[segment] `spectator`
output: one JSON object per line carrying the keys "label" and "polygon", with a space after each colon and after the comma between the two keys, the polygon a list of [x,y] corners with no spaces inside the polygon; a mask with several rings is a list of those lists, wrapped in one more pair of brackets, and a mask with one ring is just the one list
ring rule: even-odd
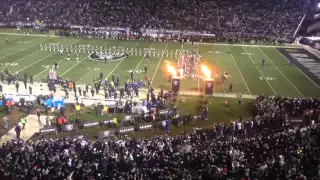
{"label": "spectator", "polygon": [[16,124],[15,129],[17,139],[20,139],[20,136],[21,128],[18,124],[17,126]]}

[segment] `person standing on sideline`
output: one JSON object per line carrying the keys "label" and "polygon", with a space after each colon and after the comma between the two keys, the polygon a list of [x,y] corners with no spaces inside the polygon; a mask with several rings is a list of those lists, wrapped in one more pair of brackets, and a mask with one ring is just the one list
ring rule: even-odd
{"label": "person standing on sideline", "polygon": [[41,123],[40,120],[40,114],[41,116],[40,111],[40,109],[38,107],[37,112],[37,114],[38,122]]}
{"label": "person standing on sideline", "polygon": [[33,87],[29,86],[29,94],[32,95],[32,88]]}
{"label": "person standing on sideline", "polygon": [[230,84],[229,87],[229,93],[232,92],[233,88],[233,84]]}
{"label": "person standing on sideline", "polygon": [[31,84],[33,84],[33,77],[31,73],[29,76],[30,85]]}
{"label": "person standing on sideline", "polygon": [[19,82],[17,81],[15,85],[16,89],[16,93],[18,93],[19,89]]}
{"label": "person standing on sideline", "polygon": [[51,121],[48,115],[46,118],[46,125],[47,127],[51,127]]}
{"label": "person standing on sideline", "polygon": [[3,117],[4,127],[6,129],[8,129],[8,117],[6,116]]}
{"label": "person standing on sideline", "polygon": [[22,129],[23,131],[25,128],[25,126],[27,122],[25,117],[22,117],[20,121],[23,126]]}
{"label": "person standing on sideline", "polygon": [[15,130],[17,138],[18,139],[20,139],[21,127],[18,125],[15,126]]}

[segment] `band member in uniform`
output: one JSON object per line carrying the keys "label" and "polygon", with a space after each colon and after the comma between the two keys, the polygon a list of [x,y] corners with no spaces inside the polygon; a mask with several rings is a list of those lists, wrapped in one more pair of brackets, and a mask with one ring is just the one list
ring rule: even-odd
{"label": "band member in uniform", "polygon": [[80,55],[76,54],[76,62],[79,62],[79,56]]}

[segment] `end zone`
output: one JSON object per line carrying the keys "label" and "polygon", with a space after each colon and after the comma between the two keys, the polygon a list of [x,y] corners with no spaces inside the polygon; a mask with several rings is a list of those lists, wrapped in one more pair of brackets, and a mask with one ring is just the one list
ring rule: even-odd
{"label": "end zone", "polygon": [[301,48],[276,48],[277,51],[288,60],[292,60],[297,68],[298,68],[313,82],[319,87],[320,87],[320,59],[316,56],[308,51],[308,50]]}

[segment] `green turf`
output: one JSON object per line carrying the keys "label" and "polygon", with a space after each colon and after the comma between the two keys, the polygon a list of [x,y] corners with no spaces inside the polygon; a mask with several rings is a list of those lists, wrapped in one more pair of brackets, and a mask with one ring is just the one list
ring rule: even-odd
{"label": "green turf", "polygon": [[[0,34],[0,63],[13,63],[11,64],[2,64],[2,69],[7,68],[13,71],[20,71],[21,78],[25,72],[33,74],[36,81],[43,80],[48,74],[48,70],[42,66],[50,65],[55,62],[59,62],[58,74],[65,78],[75,81],[80,84],[92,83],[93,77],[98,77],[100,71],[104,72],[104,78],[111,78],[112,74],[120,77],[120,83],[123,84],[129,77],[129,70],[136,70],[136,72],[143,72],[144,66],[146,62],[144,56],[133,55],[122,61],[107,62],[107,64],[90,60],[87,53],[80,53],[80,63],[75,63],[75,53],[70,53],[72,58],[71,63],[67,62],[65,58],[61,59],[58,52],[40,50],[40,43],[78,44],[100,46],[121,46],[127,48],[147,48],[164,49],[175,52],[176,49],[181,49],[181,45],[177,43],[168,43],[133,41],[105,40],[69,39],[62,37],[57,37],[16,35]],[[297,96],[320,96],[320,89],[295,67],[289,67],[286,59],[273,47],[241,46],[236,45],[210,44],[200,44],[198,50],[202,56],[202,62],[212,67],[214,74],[222,73],[226,71],[231,75],[224,84],[218,83],[219,79],[214,80],[216,81],[214,92],[219,93],[225,93],[228,89],[230,82],[234,85],[233,93],[274,95]],[[165,63],[169,61],[173,63],[177,62],[176,58],[159,55],[152,56],[148,63],[148,75],[152,80],[153,87],[168,90],[171,88],[171,84],[167,81],[168,76],[164,67]],[[204,82],[200,79],[186,79],[181,82],[181,89],[187,91],[203,92]],[[182,49],[192,51],[196,49],[198,45],[184,45]],[[144,79],[144,73],[139,73],[135,73],[135,78]],[[265,58],[267,63],[264,68],[259,67],[263,58]],[[3,30],[7,33],[11,30]],[[7,38],[10,42],[6,43]]]}
{"label": "green turf", "polygon": [[[241,105],[238,104],[237,99],[213,97],[208,98],[209,106],[208,120],[204,121],[205,120],[196,121],[195,124],[189,124],[185,126],[178,128],[177,126],[171,125],[169,135],[178,135],[182,131],[187,132],[191,132],[194,127],[203,128],[209,128],[213,125],[219,123],[225,123],[229,126],[230,121],[237,120],[241,115],[245,121],[252,116],[251,113],[252,105],[251,100],[245,99]],[[189,113],[193,116],[197,114],[202,104],[203,106],[203,97],[181,96],[175,101],[174,105],[178,107],[180,114],[185,114]],[[70,132],[66,132],[61,134],[46,135],[45,138],[52,138],[69,136],[73,136],[81,134],[86,134],[91,140],[97,137],[99,132],[106,130],[111,128],[109,127],[99,127],[95,128],[81,129],[78,132],[74,131]],[[79,117],[80,120],[96,120],[101,121],[106,120],[110,120],[115,116],[119,121],[119,126],[122,127],[127,126],[120,121],[125,114],[112,114],[101,116],[96,116],[95,112],[92,108],[91,110],[86,109],[86,112],[81,114]],[[163,130],[160,128],[153,128],[152,130],[136,132],[129,136],[144,137],[149,137],[163,134]],[[68,113],[71,120],[75,120],[75,112],[72,113]],[[225,106],[223,102],[228,99],[229,106]],[[39,135],[34,135],[31,139],[37,139]],[[52,125],[55,125],[55,122],[52,122]]]}

